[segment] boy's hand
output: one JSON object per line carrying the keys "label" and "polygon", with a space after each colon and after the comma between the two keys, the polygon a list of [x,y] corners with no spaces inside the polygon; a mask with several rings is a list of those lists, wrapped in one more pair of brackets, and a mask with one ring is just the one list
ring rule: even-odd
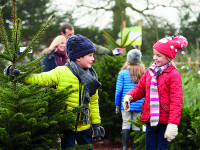
{"label": "boy's hand", "polygon": [[125,95],[124,98],[123,106],[125,111],[129,111],[130,109],[130,101],[133,99],[131,95]]}
{"label": "boy's hand", "polygon": [[8,67],[4,69],[4,75],[11,76],[17,75],[16,76],[21,74],[21,72],[19,70],[15,69],[14,70],[12,65],[8,66]]}
{"label": "boy's hand", "polygon": [[94,124],[92,125],[93,131],[93,138],[100,139],[98,138],[103,138],[105,135],[105,131],[103,127],[98,124]]}
{"label": "boy's hand", "polygon": [[177,136],[178,132],[178,126],[175,124],[169,123],[167,126],[164,136],[166,138],[168,138],[166,139],[170,142]]}

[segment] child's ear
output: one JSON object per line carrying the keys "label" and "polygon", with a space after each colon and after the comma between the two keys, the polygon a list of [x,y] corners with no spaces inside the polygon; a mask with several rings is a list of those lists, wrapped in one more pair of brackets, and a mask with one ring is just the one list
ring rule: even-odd
{"label": "child's ear", "polygon": [[77,57],[76,62],[80,62],[80,58],[78,58]]}

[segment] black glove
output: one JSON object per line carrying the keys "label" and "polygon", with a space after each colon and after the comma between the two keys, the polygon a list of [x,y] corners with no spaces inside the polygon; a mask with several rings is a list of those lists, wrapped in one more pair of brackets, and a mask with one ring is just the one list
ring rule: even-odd
{"label": "black glove", "polygon": [[105,131],[103,127],[98,124],[94,124],[92,125],[93,131],[93,138],[97,139],[101,138],[100,139],[104,137],[105,135]]}
{"label": "black glove", "polygon": [[12,65],[8,66],[8,67],[4,69],[4,75],[11,76],[17,75],[16,76],[21,74],[21,72],[19,70],[15,69],[14,70]]}
{"label": "black glove", "polygon": [[116,106],[115,111],[116,114],[120,114],[120,106]]}

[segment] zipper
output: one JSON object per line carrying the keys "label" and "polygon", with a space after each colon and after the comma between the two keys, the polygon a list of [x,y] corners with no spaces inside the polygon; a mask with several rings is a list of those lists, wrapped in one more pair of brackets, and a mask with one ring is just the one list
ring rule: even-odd
{"label": "zipper", "polygon": [[[82,83],[79,79],[79,107],[81,104],[81,99],[82,87]],[[77,115],[77,117],[76,121],[78,122],[79,121],[80,113],[80,111]],[[75,126],[75,130],[77,130],[77,123]]]}

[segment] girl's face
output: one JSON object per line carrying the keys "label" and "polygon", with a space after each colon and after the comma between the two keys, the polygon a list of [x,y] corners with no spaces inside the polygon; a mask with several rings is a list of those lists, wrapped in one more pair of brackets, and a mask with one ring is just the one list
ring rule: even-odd
{"label": "girl's face", "polygon": [[66,40],[64,40],[59,44],[57,46],[57,50],[61,51],[65,51]]}
{"label": "girl's face", "polygon": [[170,61],[168,57],[165,55],[154,49],[154,54],[153,58],[157,66],[159,67],[164,65]]}
{"label": "girl's face", "polygon": [[84,56],[77,59],[76,60],[76,61],[79,65],[81,67],[84,69],[88,69],[91,68],[92,64],[94,61],[94,53],[89,53],[91,54],[88,54]]}

